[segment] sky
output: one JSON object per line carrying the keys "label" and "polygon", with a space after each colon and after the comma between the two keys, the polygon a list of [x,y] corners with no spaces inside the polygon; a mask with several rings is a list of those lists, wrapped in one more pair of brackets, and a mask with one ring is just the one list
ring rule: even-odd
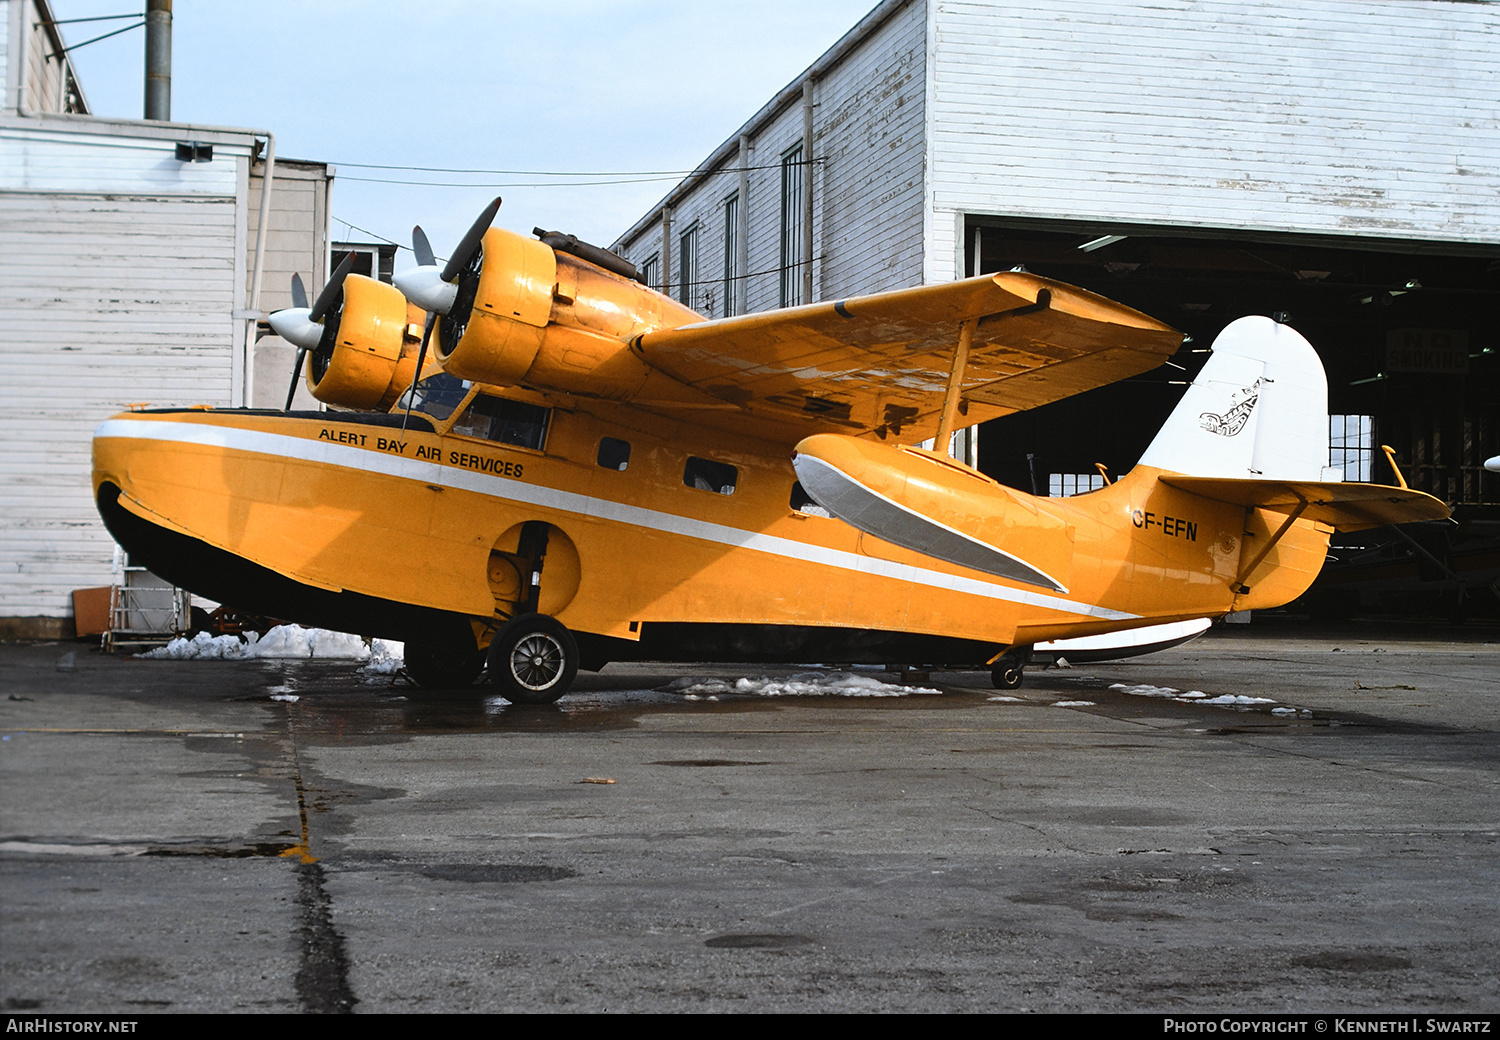
{"label": "sky", "polygon": [[[606,246],[869,11],[876,0],[635,0],[489,0],[254,0],[175,0],[173,23],[172,118],[177,122],[271,130],[279,157],[327,161],[337,166],[331,206],[335,239],[363,241],[380,236],[409,246],[412,224],[420,223],[442,256],[495,194],[506,199],[496,224],[529,234],[535,225]],[[144,29],[135,29],[71,52],[92,113],[125,118],[142,117]],[[143,11],[144,0],[52,0],[58,21]],[[70,47],[131,22],[127,20],[61,26]],[[359,167],[355,164],[513,172],[470,175]],[[405,248],[398,253],[397,270],[415,263]]]}

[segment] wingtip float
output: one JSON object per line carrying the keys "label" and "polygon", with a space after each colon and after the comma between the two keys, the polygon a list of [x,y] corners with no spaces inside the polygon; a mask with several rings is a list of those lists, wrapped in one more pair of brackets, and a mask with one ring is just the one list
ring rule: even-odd
{"label": "wingtip float", "polygon": [[440,268],[424,233],[413,231],[419,266],[389,286],[341,270],[308,306],[305,290],[271,324],[298,348],[313,396],[352,412],[167,409],[121,413],[100,425],[94,440],[94,489],[106,526],[135,559],[181,587],[253,612],[407,642],[407,669],[422,686],[466,686],[484,671],[510,700],[545,703],[565,693],[578,670],[624,659],[909,662],[992,668],[997,685],[1015,685],[1034,644],[1201,618],[1289,602],[1317,576],[1332,527],[1443,517],[1443,503],[1408,489],[1341,484],[1327,471],[1326,385],[1316,354],[1294,330],[1259,317],[1234,322],[1138,467],[1104,489],[1070,499],[1037,498],[1003,486],[919,442],[1151,369],[1173,353],[1182,338],[1164,324],[1081,290],[1018,272],[711,321],[641,284],[627,262],[556,232],[532,240],[492,227],[496,199]]}

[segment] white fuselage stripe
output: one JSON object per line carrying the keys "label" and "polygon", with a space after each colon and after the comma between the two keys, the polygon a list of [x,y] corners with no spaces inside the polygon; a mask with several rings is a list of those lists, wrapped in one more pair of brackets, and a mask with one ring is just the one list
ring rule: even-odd
{"label": "white fuselage stripe", "polygon": [[[330,465],[478,493],[497,498],[758,551],[777,556],[957,592],[1109,620],[1130,620],[1140,615],[880,559],[845,551],[534,484],[338,443],[197,422],[113,419],[104,421],[95,431],[95,438],[133,438],[191,444]],[[386,432],[384,427],[370,427],[371,437]]]}

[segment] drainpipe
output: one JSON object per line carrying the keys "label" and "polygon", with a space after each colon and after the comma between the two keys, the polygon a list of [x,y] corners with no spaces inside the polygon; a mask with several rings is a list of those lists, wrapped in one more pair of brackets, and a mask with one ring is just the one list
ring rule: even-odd
{"label": "drainpipe", "polygon": [[247,323],[245,346],[245,358],[244,403],[246,407],[253,406],[253,385],[255,337],[261,312],[260,303],[264,265],[265,249],[269,220],[269,211],[275,164],[275,146],[274,135],[267,131],[265,135],[267,143],[263,174],[256,244],[253,264],[250,301],[245,316]]}

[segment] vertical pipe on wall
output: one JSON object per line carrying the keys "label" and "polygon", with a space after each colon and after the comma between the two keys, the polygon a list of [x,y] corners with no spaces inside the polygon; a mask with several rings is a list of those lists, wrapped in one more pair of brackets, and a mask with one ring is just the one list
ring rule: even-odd
{"label": "vertical pipe on wall", "polygon": [[748,235],[750,140],[747,134],[739,137],[739,175],[736,239],[736,268],[739,276],[734,287],[736,314],[745,314],[748,309],[749,248]]}
{"label": "vertical pipe on wall", "polygon": [[813,172],[813,79],[804,81],[802,94],[803,116],[803,156],[804,168],[802,202],[802,251],[804,266],[802,273],[802,303],[814,303],[813,288]]}
{"label": "vertical pipe on wall", "polygon": [[661,278],[660,292],[671,296],[672,278],[672,268],[671,223],[672,211],[670,206],[663,206],[662,213]]}
{"label": "vertical pipe on wall", "polygon": [[171,96],[171,40],[172,0],[147,0],[146,8],[144,118],[148,120],[169,121]]}

